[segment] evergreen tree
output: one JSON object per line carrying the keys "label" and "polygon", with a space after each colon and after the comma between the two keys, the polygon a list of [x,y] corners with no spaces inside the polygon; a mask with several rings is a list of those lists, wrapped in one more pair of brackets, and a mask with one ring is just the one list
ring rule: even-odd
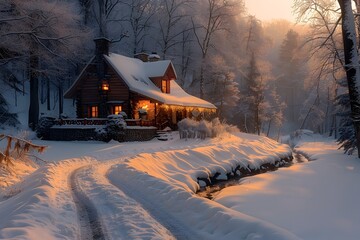
{"label": "evergreen tree", "polygon": [[241,97],[240,102],[242,106],[239,113],[240,129],[247,132],[251,133],[260,132],[259,121],[260,121],[259,114],[259,110],[260,104],[263,100],[263,91],[264,87],[261,80],[261,75],[257,65],[256,59],[254,53],[252,53],[249,65],[247,74],[245,78],[244,86],[241,87]]}
{"label": "evergreen tree", "polygon": [[347,83],[344,77],[338,84],[343,93],[336,97],[336,102],[337,106],[336,111],[336,115],[340,118],[339,129],[339,136],[337,139],[337,141],[340,146],[339,148],[343,148],[344,152],[345,153],[350,155],[356,150],[357,142],[355,134],[354,126],[351,117],[351,109],[349,103],[350,100],[348,92],[346,91],[347,87]]}
{"label": "evergreen tree", "polygon": [[206,76],[208,84],[206,86],[206,93],[208,100],[215,104],[218,109],[218,115],[221,120],[225,119],[230,122],[234,122],[234,109],[237,105],[239,100],[239,93],[238,84],[235,80],[235,76],[233,72],[227,66],[227,64],[224,59],[220,56],[213,56],[212,59],[211,65],[206,67],[208,70]]}
{"label": "evergreen tree", "polygon": [[349,100],[351,111],[351,118],[354,126],[354,130],[356,142],[358,153],[358,157],[360,158],[360,97],[360,73],[359,58],[357,46],[356,32],[355,25],[355,21],[354,16],[352,10],[351,0],[338,0],[341,9],[342,17],[342,31],[344,50],[345,67],[347,79],[347,83],[349,95]]}
{"label": "evergreen tree", "polygon": [[303,79],[304,79],[302,67],[300,63],[299,54],[298,55],[299,49],[299,37],[298,33],[293,30],[289,30],[286,35],[280,47],[279,59],[278,74],[279,77],[277,81],[278,88],[278,92],[284,102],[288,103],[285,112],[286,119],[293,123],[297,123],[298,117],[300,110],[298,103],[299,99],[304,95],[302,94],[303,88]]}
{"label": "evergreen tree", "polygon": [[15,126],[19,123],[17,119],[17,114],[11,113],[9,111],[8,104],[2,94],[0,92],[0,128],[2,125]]}
{"label": "evergreen tree", "polygon": [[337,99],[337,103],[339,104],[339,109],[337,113],[337,115],[341,117],[339,129],[339,136],[337,140],[337,141],[340,146],[339,148],[343,148],[344,149],[344,153],[351,155],[356,149],[357,144],[357,140],[355,134],[353,123],[351,117],[351,110],[349,106],[349,97],[348,93],[340,95]]}

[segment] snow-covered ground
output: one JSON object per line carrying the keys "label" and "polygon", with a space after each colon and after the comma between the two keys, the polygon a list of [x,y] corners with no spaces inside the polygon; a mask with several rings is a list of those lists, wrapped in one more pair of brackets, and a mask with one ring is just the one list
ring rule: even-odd
{"label": "snow-covered ground", "polygon": [[[256,169],[263,163],[274,163],[277,159],[290,155],[290,148],[266,138],[240,133],[219,138],[202,140],[194,139],[180,140],[175,131],[172,140],[165,142],[154,140],[147,142],[119,143],[34,141],[34,143],[49,146],[47,151],[40,157],[52,162],[41,167],[17,184],[2,189],[0,196],[0,239],[50,239],[78,239],[87,228],[80,224],[77,212],[78,200],[90,200],[100,219],[104,234],[109,239],[297,239],[355,239],[359,234],[360,213],[356,205],[360,196],[358,188],[353,187],[360,179],[359,162],[355,157],[343,155],[332,141],[310,137],[299,144],[296,150],[305,152],[316,161],[248,178],[238,187],[227,188],[218,194],[215,201],[199,197],[194,193],[199,187],[197,177],[205,178],[219,172],[221,178],[226,178],[225,173],[230,171],[238,165]],[[84,197],[76,200],[74,196],[74,185]]]}
{"label": "snow-covered ground", "polygon": [[318,239],[330,240],[343,239],[352,240],[359,239],[360,233],[360,210],[359,206],[360,198],[360,188],[356,185],[360,180],[360,160],[354,156],[345,156],[332,139],[326,139],[316,135],[307,137],[298,143],[296,150],[305,154],[311,159],[316,161],[294,165],[289,168],[284,168],[277,171],[243,179],[240,185],[227,188],[222,191],[216,196],[215,201],[232,209],[272,223],[289,231],[304,239]]}

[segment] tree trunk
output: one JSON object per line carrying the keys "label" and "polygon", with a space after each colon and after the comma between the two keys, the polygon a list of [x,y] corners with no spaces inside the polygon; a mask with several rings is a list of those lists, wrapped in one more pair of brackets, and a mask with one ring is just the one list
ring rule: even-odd
{"label": "tree trunk", "polygon": [[356,38],[355,21],[354,16],[352,11],[351,0],[338,0],[341,9],[342,15],[342,32],[344,49],[345,65],[350,101],[351,112],[351,116],[353,121],[357,143],[358,155],[359,159],[360,157],[360,96],[359,91],[360,83],[360,79],[359,58],[357,48]]}
{"label": "tree trunk", "polygon": [[46,80],[46,92],[47,106],[47,110],[50,111],[51,109],[51,104],[50,89],[50,80],[48,77]]}
{"label": "tree trunk", "polygon": [[39,86],[38,79],[38,75],[36,71],[37,68],[38,70],[39,62],[38,56],[36,56],[32,53],[31,52],[30,61],[30,103],[28,117],[28,126],[34,131],[38,123],[39,115],[39,103],[38,84]]}
{"label": "tree trunk", "polygon": [[61,83],[60,82],[58,87],[59,101],[59,117],[60,119],[63,112],[63,88]]}
{"label": "tree trunk", "polygon": [[272,120],[270,119],[268,123],[268,127],[266,136],[269,137],[269,136],[271,125]]}
{"label": "tree trunk", "polygon": [[200,73],[200,83],[199,81],[200,86],[199,84],[200,90],[200,98],[203,99],[204,99],[204,76],[205,60],[205,56],[203,56],[202,59]]}

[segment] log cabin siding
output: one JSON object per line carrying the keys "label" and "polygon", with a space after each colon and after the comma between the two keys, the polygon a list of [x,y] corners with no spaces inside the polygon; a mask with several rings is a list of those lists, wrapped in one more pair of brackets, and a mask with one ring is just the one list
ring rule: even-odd
{"label": "log cabin siding", "polygon": [[108,100],[111,101],[124,101],[124,102],[128,101],[129,97],[129,89],[124,80],[119,77],[111,67],[109,67],[107,72],[109,81],[110,89],[108,96]]}
{"label": "log cabin siding", "polygon": [[[112,114],[112,107],[115,105],[122,105],[122,111],[129,113],[130,108],[129,99],[129,89],[125,82],[117,75],[114,69],[110,66],[106,64],[105,71],[105,78],[109,84],[109,92],[105,95],[101,95],[100,86],[100,82],[97,73],[96,66],[94,62],[88,66],[80,80],[81,84],[77,88],[76,92],[77,108],[77,116],[82,118],[86,117],[90,117],[89,108],[90,106],[94,106],[103,107],[102,103],[103,104],[110,101],[119,101],[124,103],[118,104],[115,103],[111,104],[106,104],[106,110],[107,114]],[[105,116],[98,116],[101,117],[107,117]]]}

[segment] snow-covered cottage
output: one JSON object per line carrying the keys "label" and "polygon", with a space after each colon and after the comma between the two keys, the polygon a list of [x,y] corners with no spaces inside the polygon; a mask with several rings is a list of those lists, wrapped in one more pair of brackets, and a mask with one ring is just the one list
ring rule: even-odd
{"label": "snow-covered cottage", "polygon": [[206,101],[186,93],[175,81],[177,77],[174,66],[170,60],[159,60],[159,55],[141,53],[132,58],[113,53],[109,53],[109,41],[105,38],[95,39],[96,47],[96,54],[87,65],[73,84],[66,92],[64,96],[66,98],[76,99],[77,115],[78,118],[104,118],[109,115],[124,112],[127,114],[127,121],[128,125],[135,124],[149,125],[156,126],[161,128],[167,125],[171,126],[177,123],[181,119],[204,112],[210,113],[216,111],[216,107],[212,104]]}

